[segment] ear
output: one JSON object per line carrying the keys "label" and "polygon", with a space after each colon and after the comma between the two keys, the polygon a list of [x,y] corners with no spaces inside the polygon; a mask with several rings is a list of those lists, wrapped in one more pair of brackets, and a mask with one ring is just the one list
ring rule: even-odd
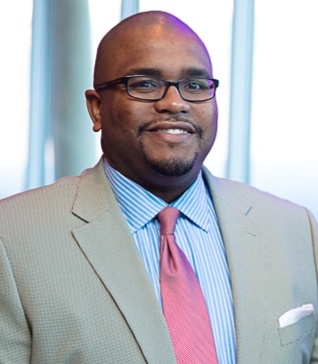
{"label": "ear", "polygon": [[100,111],[101,99],[98,93],[94,90],[88,90],[85,92],[86,102],[86,103],[88,111],[93,123],[93,131],[98,132],[102,127],[102,120]]}

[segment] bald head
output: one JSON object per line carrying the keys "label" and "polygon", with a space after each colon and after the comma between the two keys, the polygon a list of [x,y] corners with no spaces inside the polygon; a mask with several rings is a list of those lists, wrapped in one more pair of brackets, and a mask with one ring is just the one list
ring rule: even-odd
{"label": "bald head", "polygon": [[201,40],[191,28],[173,15],[163,12],[155,11],[136,14],[123,20],[106,34],[100,43],[97,52],[94,73],[94,87],[106,81],[123,76],[123,70],[126,68],[132,54],[136,55],[139,49],[144,54],[149,46],[153,47],[159,42],[166,40],[167,44],[167,48],[164,52],[169,53],[169,48],[173,47],[173,43],[179,43],[181,39],[186,40],[187,44],[194,43],[201,48],[202,54],[207,59],[211,70],[211,63],[205,46]]}

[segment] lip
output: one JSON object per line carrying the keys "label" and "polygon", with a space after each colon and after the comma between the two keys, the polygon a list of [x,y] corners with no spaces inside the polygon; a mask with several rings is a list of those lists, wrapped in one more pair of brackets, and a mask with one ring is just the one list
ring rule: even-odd
{"label": "lip", "polygon": [[[190,124],[186,122],[180,121],[171,122],[170,120],[166,122],[159,122],[155,124],[151,125],[144,130],[149,136],[154,138],[159,141],[168,143],[173,144],[178,144],[187,142],[193,137],[196,132],[195,128]],[[173,132],[171,134],[168,129],[172,129],[178,133]],[[184,132],[177,132],[182,131]]]}
{"label": "lip", "polygon": [[[150,132],[159,132],[165,130],[173,129],[177,129],[185,131],[188,134],[193,134],[196,132],[194,127],[190,124],[186,122],[180,121],[170,122],[172,121],[167,121],[165,122],[159,122],[155,124],[151,125],[145,129],[145,131]],[[184,135],[182,134],[170,134],[173,135]]]}

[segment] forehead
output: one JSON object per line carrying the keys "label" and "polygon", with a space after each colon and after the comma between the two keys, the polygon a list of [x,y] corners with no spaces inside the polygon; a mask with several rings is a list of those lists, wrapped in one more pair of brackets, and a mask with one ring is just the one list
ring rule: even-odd
{"label": "forehead", "polygon": [[205,47],[198,37],[186,27],[170,25],[160,25],[140,28],[138,27],[120,32],[116,38],[116,42],[111,47],[107,47],[106,53],[108,54],[105,59],[104,65],[105,77],[109,79],[120,77],[130,74],[141,74],[141,70],[154,70],[155,75],[167,78],[179,78],[190,76],[196,69],[212,77],[211,63]]}

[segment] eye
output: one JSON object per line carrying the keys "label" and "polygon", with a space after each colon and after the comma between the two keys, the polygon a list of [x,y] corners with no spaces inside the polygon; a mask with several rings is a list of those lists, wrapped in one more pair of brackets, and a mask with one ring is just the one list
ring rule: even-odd
{"label": "eye", "polygon": [[129,86],[130,89],[135,91],[142,92],[151,92],[156,90],[162,86],[159,80],[153,78],[137,77],[135,78],[130,79]]}
{"label": "eye", "polygon": [[190,79],[184,81],[181,86],[185,91],[190,92],[203,92],[209,90],[212,86],[212,84],[210,84],[210,81],[206,79]]}

